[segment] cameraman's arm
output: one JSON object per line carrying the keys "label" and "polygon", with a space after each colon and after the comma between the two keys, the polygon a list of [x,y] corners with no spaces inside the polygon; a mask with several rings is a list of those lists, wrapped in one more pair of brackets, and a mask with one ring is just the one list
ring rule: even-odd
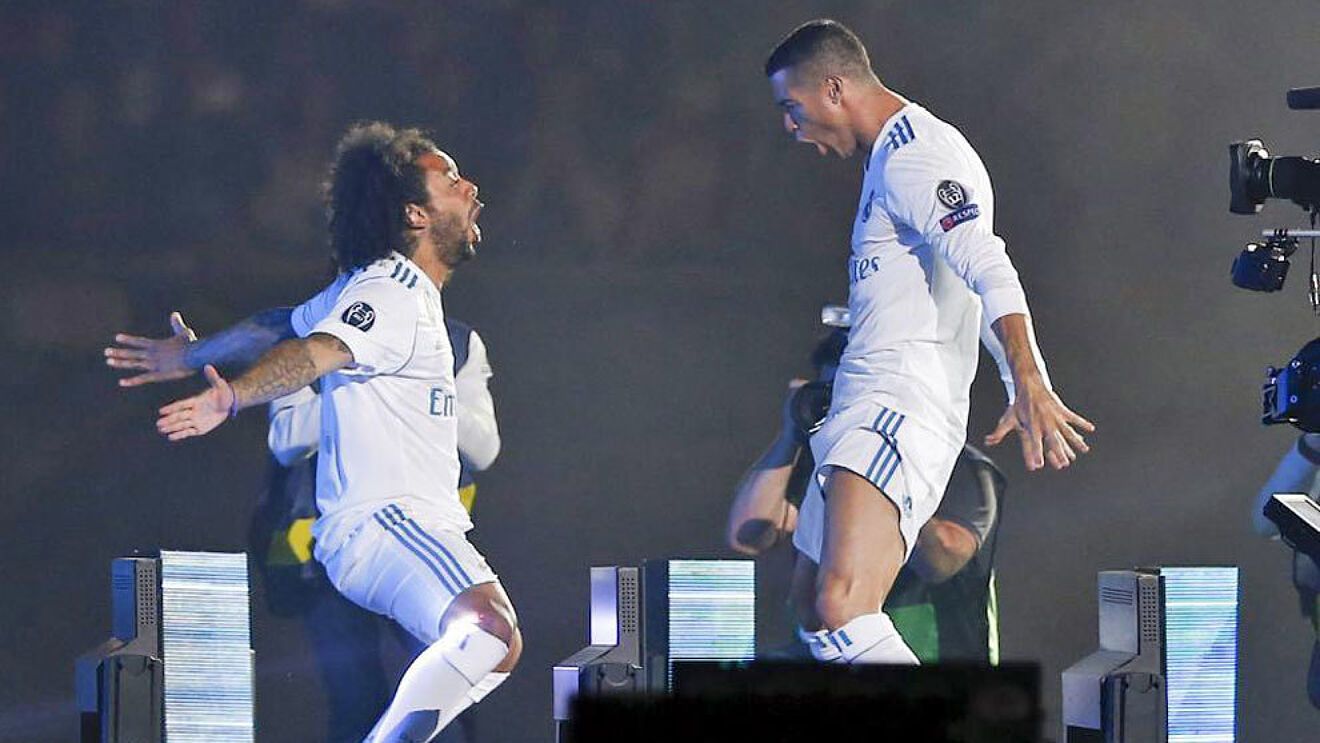
{"label": "cameraman's arm", "polygon": [[788,393],[781,410],[781,428],[775,440],[743,477],[736,488],[726,532],[726,541],[732,549],[742,554],[757,555],[775,545],[784,535],[792,532],[796,526],[797,510],[787,499],[787,490],[800,450],[796,437],[797,425],[794,420],[791,409],[795,392],[806,383],[804,379],[793,379],[788,386]]}
{"label": "cameraman's arm", "polygon": [[1307,433],[1300,437],[1279,462],[1276,468],[1261,490],[1253,506],[1252,519],[1255,530],[1262,536],[1270,537],[1277,536],[1277,527],[1263,515],[1263,507],[1275,493],[1312,493],[1317,473],[1320,468],[1320,434]]}
{"label": "cameraman's arm", "polygon": [[745,555],[758,555],[773,547],[783,536],[792,532],[796,525],[797,511],[786,499],[787,486],[800,449],[791,430],[782,430],[770,446],[744,476],[736,488],[734,501],[730,510],[726,539],[732,549]]}

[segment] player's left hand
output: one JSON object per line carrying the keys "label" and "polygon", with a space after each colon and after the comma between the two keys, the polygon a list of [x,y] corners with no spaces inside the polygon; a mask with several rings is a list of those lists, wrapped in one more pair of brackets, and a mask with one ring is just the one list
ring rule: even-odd
{"label": "player's left hand", "polygon": [[1090,433],[1096,430],[1093,423],[1069,409],[1056,394],[1041,382],[1020,385],[1016,400],[1003,413],[997,426],[983,441],[988,446],[998,445],[1009,433],[1016,431],[1022,444],[1025,466],[1031,471],[1041,469],[1047,461],[1053,469],[1062,469],[1070,465],[1080,453],[1089,452],[1089,447],[1078,429]]}
{"label": "player's left hand", "polygon": [[105,363],[112,368],[124,370],[142,370],[139,374],[119,379],[119,386],[127,387],[185,378],[195,373],[194,369],[188,367],[186,356],[189,345],[197,341],[197,335],[184,321],[178,311],[170,313],[169,319],[172,335],[166,338],[148,338],[120,333],[113,338],[117,345],[104,348]]}
{"label": "player's left hand", "polygon": [[207,390],[195,396],[174,402],[160,409],[157,424],[158,431],[172,441],[178,441],[191,437],[205,435],[219,426],[230,416],[235,399],[235,392],[227,381],[221,377],[213,366],[207,365],[204,369],[204,374],[210,386]]}

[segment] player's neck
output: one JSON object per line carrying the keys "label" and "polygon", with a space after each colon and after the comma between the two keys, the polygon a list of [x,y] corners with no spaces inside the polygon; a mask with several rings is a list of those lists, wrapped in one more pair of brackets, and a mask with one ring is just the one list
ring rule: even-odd
{"label": "player's neck", "polygon": [[870,152],[875,142],[880,136],[886,122],[896,113],[908,104],[907,100],[889,90],[880,83],[869,89],[856,108],[853,129],[856,134],[858,145],[865,152]]}
{"label": "player's neck", "polygon": [[450,266],[440,259],[437,248],[429,244],[419,244],[410,259],[430,278],[437,288],[443,288],[453,270]]}

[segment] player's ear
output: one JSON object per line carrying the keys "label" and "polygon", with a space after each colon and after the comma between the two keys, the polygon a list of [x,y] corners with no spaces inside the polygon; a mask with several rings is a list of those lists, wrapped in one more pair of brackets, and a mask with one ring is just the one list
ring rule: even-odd
{"label": "player's ear", "polygon": [[825,79],[826,95],[830,102],[835,105],[839,104],[842,94],[842,79],[837,76],[829,76]]}
{"label": "player's ear", "polygon": [[405,206],[405,223],[409,229],[423,229],[427,226],[428,216],[424,208],[420,204],[407,203]]}

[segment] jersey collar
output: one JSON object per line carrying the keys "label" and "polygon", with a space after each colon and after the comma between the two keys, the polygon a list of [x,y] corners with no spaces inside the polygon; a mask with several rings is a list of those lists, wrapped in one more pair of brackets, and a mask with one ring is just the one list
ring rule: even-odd
{"label": "jersey collar", "polygon": [[870,152],[864,163],[864,172],[868,172],[870,166],[880,153],[886,152],[882,145],[885,138],[884,134],[890,130],[904,115],[920,107],[915,101],[905,100],[905,104],[898,110],[885,120],[879,129],[880,133],[873,142]]}
{"label": "jersey collar", "polygon": [[403,262],[407,268],[410,268],[416,275],[420,276],[420,280],[430,286],[434,291],[439,292],[439,289],[427,274],[414,262],[408,257],[397,251],[393,251],[392,256],[396,259]]}

